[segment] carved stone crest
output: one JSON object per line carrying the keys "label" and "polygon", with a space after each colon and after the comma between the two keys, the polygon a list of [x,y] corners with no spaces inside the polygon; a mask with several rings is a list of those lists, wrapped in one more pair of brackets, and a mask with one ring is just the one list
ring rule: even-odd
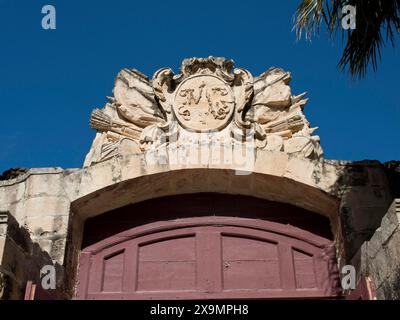
{"label": "carved stone crest", "polygon": [[90,151],[85,160],[85,166],[100,162],[115,156],[145,152],[150,149],[155,150],[161,146],[186,143],[182,140],[189,136],[189,141],[196,141],[194,134],[208,132],[217,135],[219,140],[229,144],[244,144],[252,138],[254,148],[291,154],[315,160],[321,159],[323,153],[318,136],[313,135],[315,128],[311,128],[303,112],[307,99],[304,99],[305,93],[296,96],[291,94],[290,82],[291,74],[278,68],[271,68],[255,78],[246,69],[234,68],[234,61],[219,57],[185,59],[182,63],[180,71],[177,75],[170,68],[163,68],[157,71],[151,80],[135,69],[124,69],[118,74],[112,96],[103,109],[94,109],[91,118],[91,127],[98,131]]}
{"label": "carved stone crest", "polygon": [[174,113],[182,127],[199,132],[222,129],[226,126],[233,113],[235,101],[233,93],[229,85],[224,82],[221,78],[209,75],[193,76],[182,82],[177,89],[173,105]]}

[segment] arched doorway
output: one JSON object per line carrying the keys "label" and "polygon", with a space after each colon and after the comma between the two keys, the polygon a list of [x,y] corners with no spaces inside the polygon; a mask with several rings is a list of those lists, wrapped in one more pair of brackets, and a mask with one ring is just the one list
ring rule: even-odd
{"label": "arched doorway", "polygon": [[79,266],[79,279],[77,297],[81,299],[213,299],[236,298],[330,298],[338,296],[338,275],[328,218],[291,206],[250,197],[216,194],[195,194],[161,198],[142,202],[101,215],[86,222]]}

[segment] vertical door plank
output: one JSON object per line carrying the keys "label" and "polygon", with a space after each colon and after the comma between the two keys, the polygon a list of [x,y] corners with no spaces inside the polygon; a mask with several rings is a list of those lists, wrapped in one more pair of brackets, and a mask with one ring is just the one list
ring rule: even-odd
{"label": "vertical door plank", "polygon": [[280,273],[281,285],[282,289],[296,289],[296,283],[294,265],[292,248],[289,244],[285,243],[279,243],[278,246],[279,255]]}
{"label": "vertical door plank", "polygon": [[221,236],[219,232],[211,231],[213,228],[209,228],[210,231],[204,230],[197,232],[196,237],[197,280],[197,284],[198,290],[209,293],[222,291],[222,259]]}
{"label": "vertical door plank", "polygon": [[137,287],[137,281],[138,259],[138,247],[136,243],[132,245],[125,249],[125,255],[123,273],[123,292],[135,292]]}

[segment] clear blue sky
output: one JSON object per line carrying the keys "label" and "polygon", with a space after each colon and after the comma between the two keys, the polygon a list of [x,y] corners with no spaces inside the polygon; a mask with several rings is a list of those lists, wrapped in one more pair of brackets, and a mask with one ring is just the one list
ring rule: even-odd
{"label": "clear blue sky", "polygon": [[[399,72],[400,68],[399,49],[386,48],[383,52],[383,60],[376,74],[370,73],[364,80],[354,81],[336,68],[342,46],[340,40],[329,41],[324,32],[310,43],[303,40],[297,43],[292,28],[292,18],[298,1],[289,0],[277,1],[142,1],[115,0],[109,1],[48,0],[44,1],[28,0],[0,0],[0,33],[1,37],[0,64],[0,172],[11,167],[41,167],[60,166],[66,168],[81,167],[95,133],[88,127],[91,108],[104,106],[105,96],[110,95],[117,72],[123,67],[136,68],[151,77],[158,68],[170,66],[177,72],[182,58],[194,56],[224,56],[235,60],[236,66],[247,68],[255,76],[272,66],[277,66],[293,72],[292,91],[295,95],[308,90],[310,101],[306,108],[306,113],[312,125],[321,127],[318,131],[326,158],[351,160],[376,159],[383,161],[400,158],[400,132]],[[46,4],[55,5],[57,12],[57,30],[47,32],[41,28],[41,7]]]}

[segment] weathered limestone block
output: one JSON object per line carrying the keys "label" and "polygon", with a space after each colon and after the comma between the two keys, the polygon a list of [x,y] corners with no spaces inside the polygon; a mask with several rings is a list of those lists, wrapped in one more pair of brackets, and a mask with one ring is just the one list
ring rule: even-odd
{"label": "weathered limestone block", "polygon": [[9,205],[12,204],[18,203],[23,197],[24,196],[26,187],[25,182],[19,182],[21,183],[14,182],[13,184],[10,180],[10,184],[6,184],[5,181],[0,181],[0,210],[6,211],[7,210]]}
{"label": "weathered limestone block", "polygon": [[289,156],[288,163],[284,176],[291,179],[299,181],[299,180],[306,184],[313,185],[315,184],[313,177],[313,173],[315,168],[315,163],[307,160],[303,159],[297,157]]}
{"label": "weathered limestone block", "polygon": [[69,210],[69,200],[63,196],[40,196],[38,197],[30,197],[25,199],[16,205],[10,207],[15,207],[14,212],[15,216],[23,219],[23,217],[29,217],[49,215],[63,215],[68,214]]}
{"label": "weathered limestone block", "polygon": [[256,155],[256,159],[254,167],[254,171],[272,175],[280,176],[284,176],[287,171],[289,157],[286,153],[282,152],[275,152],[263,150],[258,150]]}
{"label": "weathered limestone block", "polygon": [[26,182],[26,197],[54,196],[59,196],[64,194],[63,185],[63,181],[58,174],[45,174],[41,173],[39,174],[31,174]]}
{"label": "weathered limestone block", "polygon": [[16,219],[16,222],[28,232],[32,241],[43,245],[42,249],[46,251],[54,260],[61,264],[63,263],[63,255],[66,248],[55,250],[54,247],[60,247],[60,238],[65,239],[67,235],[67,231],[70,211],[70,201],[64,189],[64,174],[69,172],[58,168],[45,168],[41,169],[31,169],[13,179],[0,181],[0,209],[9,211],[12,216]]}

